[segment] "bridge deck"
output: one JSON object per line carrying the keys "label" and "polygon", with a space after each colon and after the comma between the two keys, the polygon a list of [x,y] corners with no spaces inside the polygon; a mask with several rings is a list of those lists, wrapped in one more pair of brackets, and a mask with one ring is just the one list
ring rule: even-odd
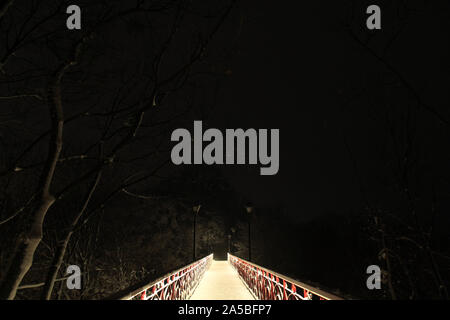
{"label": "bridge deck", "polygon": [[204,275],[198,286],[191,297],[191,300],[254,300],[253,296],[241,280],[237,273],[227,261],[217,261],[213,260],[211,265]]}

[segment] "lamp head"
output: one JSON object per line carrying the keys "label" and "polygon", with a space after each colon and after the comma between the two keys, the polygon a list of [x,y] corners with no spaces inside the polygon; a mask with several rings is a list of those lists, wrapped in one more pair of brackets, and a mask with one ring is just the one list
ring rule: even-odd
{"label": "lamp head", "polygon": [[198,205],[194,206],[193,207],[193,211],[194,213],[198,213],[201,207],[201,204]]}

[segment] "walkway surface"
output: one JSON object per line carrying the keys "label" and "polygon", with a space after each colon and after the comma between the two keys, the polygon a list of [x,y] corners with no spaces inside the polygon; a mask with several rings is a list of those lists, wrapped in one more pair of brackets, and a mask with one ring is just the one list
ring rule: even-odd
{"label": "walkway surface", "polygon": [[204,275],[198,286],[191,297],[191,300],[254,300],[254,298],[242,281],[233,267],[229,263],[228,261],[217,261],[213,260],[211,265]]}

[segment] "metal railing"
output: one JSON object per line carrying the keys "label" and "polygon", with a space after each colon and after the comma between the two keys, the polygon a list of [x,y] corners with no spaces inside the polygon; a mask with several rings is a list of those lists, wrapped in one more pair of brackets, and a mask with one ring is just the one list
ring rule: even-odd
{"label": "metal railing", "polygon": [[202,278],[205,272],[209,267],[211,263],[213,255],[211,254],[186,266],[171,272],[163,276],[152,282],[133,290],[128,294],[119,297],[120,300],[187,300],[192,294]]}
{"label": "metal railing", "polygon": [[343,300],[342,298],[335,295],[280,274],[245,260],[232,255],[228,253],[228,261],[237,271],[240,277],[255,297],[260,300]]}

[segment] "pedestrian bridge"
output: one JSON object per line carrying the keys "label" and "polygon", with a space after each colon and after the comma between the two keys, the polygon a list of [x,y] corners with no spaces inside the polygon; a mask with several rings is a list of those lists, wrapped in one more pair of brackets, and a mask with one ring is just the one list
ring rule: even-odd
{"label": "pedestrian bridge", "polygon": [[343,300],[339,296],[290,278],[240,258],[228,253],[226,261],[214,260],[212,254],[179,269],[173,271],[149,283],[141,284],[115,295],[110,299],[133,300]]}

